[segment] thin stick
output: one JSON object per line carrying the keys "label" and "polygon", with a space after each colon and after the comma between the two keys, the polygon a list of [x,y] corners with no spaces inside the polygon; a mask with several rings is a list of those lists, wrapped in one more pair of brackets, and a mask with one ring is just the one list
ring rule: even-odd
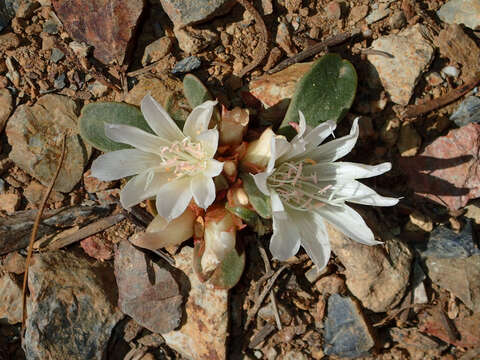
{"label": "thin stick", "polygon": [[50,251],[57,250],[61,248],[72,244],[83,239],[107,229],[112,226],[125,219],[125,215],[122,213],[118,213],[102,219],[95,222],[84,227],[80,229],[76,232],[63,238],[58,239],[57,241],[53,242],[47,246],[46,250]]}
{"label": "thin stick", "polygon": [[237,0],[246,10],[252,14],[256,22],[256,24],[260,32],[260,40],[254,52],[255,54],[254,58],[251,63],[246,66],[242,69],[238,75],[241,79],[245,74],[252,70],[260,64],[268,53],[268,31],[266,26],[261,16],[252,4],[247,0]]}
{"label": "thin stick", "polygon": [[377,55],[389,58],[391,59],[395,58],[395,56],[387,52],[375,49],[365,48],[367,49],[362,49],[360,50],[361,54],[366,55]]}
{"label": "thin stick", "polygon": [[126,73],[127,76],[130,77],[135,77],[143,74],[148,72],[156,67],[157,65],[161,60],[158,60],[149,65],[146,66],[140,69]]}
{"label": "thin stick", "polygon": [[447,94],[441,97],[434,99],[423,104],[417,105],[410,105],[406,107],[403,111],[399,111],[400,117],[405,118],[411,118],[420,116],[442,107],[458,99],[464,95],[480,83],[480,72],[477,72],[472,81],[458,88],[453,90]]}
{"label": "thin stick", "polygon": [[276,280],[283,270],[284,270],[289,266],[287,265],[282,265],[273,275],[269,280],[267,284],[255,302],[254,307],[249,311],[246,322],[244,328],[246,330],[255,316],[263,302],[266,296],[267,295],[274,284]]}
{"label": "thin stick", "polygon": [[[278,330],[282,330],[283,327],[280,318],[277,305],[275,294],[273,290],[272,290],[269,295],[271,304],[273,311],[276,323]],[[262,244],[258,240],[259,246],[259,250],[262,257],[265,265],[265,269],[267,274],[271,274],[272,271],[269,259],[267,254]]]}
{"label": "thin stick", "polygon": [[50,195],[52,191],[57,178],[60,172],[61,167],[65,156],[66,148],[66,133],[64,133],[62,139],[62,147],[61,154],[57,168],[55,173],[51,181],[43,198],[33,226],[31,235],[25,267],[25,271],[24,275],[22,293],[22,333],[25,328],[26,318],[27,320],[26,297],[27,283],[28,279],[29,269],[30,264],[32,255],[34,242],[37,234],[41,218],[47,202]]}
{"label": "thin stick", "polygon": [[274,325],[270,323],[266,323],[264,327],[262,327],[258,333],[253,336],[248,346],[251,349],[255,348],[258,345],[265,340],[265,338],[271,334],[275,329]]}
{"label": "thin stick", "polygon": [[385,318],[379,322],[374,324],[373,327],[377,327],[382,326],[394,318],[399,314],[405,310],[416,307],[429,307],[432,305],[426,304],[409,304],[411,305],[404,306],[396,310]]}
{"label": "thin stick", "polygon": [[350,32],[341,33],[330,37],[323,41],[319,42],[314,45],[291,57],[281,62],[276,66],[272,69],[267,72],[268,74],[272,74],[280,71],[293,64],[300,62],[317,54],[321,51],[329,47],[338,45],[344,42],[350,38],[360,33],[360,29],[355,29]]}

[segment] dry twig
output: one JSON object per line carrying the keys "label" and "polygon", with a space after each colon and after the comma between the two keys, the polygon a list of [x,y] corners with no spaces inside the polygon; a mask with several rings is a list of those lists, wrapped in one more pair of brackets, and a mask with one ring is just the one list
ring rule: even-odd
{"label": "dry twig", "polygon": [[25,328],[25,325],[27,316],[26,301],[26,297],[27,285],[29,270],[33,249],[33,245],[35,240],[42,215],[49,197],[53,189],[55,183],[58,176],[65,157],[66,147],[66,133],[64,132],[62,140],[62,147],[61,154],[57,168],[55,173],[51,181],[43,198],[32,229],[31,235],[25,267],[25,271],[24,275],[22,293],[22,332]]}
{"label": "dry twig", "polygon": [[246,66],[242,69],[238,75],[241,79],[245,74],[252,70],[260,64],[268,53],[268,31],[266,26],[261,16],[252,4],[247,0],[237,0],[244,8],[252,14],[256,22],[257,27],[260,32],[260,40],[254,52],[255,54],[254,58],[251,63]]}
{"label": "dry twig", "polygon": [[255,348],[258,345],[265,340],[265,338],[271,334],[275,329],[274,325],[270,323],[266,323],[260,330],[260,331],[253,336],[248,346],[251,349]]}

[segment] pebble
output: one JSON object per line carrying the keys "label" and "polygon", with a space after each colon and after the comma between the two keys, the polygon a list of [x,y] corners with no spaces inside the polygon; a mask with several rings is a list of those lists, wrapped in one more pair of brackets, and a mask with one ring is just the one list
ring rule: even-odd
{"label": "pebble", "polygon": [[399,10],[393,13],[389,20],[389,24],[392,29],[400,29],[404,27],[406,25],[407,21],[404,12],[400,10]]}
{"label": "pebble", "polygon": [[409,215],[409,223],[407,223],[408,230],[412,231],[416,231],[421,230],[427,232],[431,232],[433,229],[433,222],[429,219],[423,214],[417,211],[415,211]]}
{"label": "pebble", "polygon": [[[30,204],[36,207],[39,206],[47,189],[48,188],[36,181],[32,181],[24,190],[23,195],[27,200]],[[56,191],[52,191],[51,195],[49,197],[49,202],[51,203],[60,202],[64,200],[64,195]]]}
{"label": "pebble", "polygon": [[315,285],[316,289],[322,294],[345,294],[347,289],[345,283],[344,279],[338,275],[333,275],[324,277],[317,281]]}
{"label": "pebble", "polygon": [[54,81],[54,85],[55,89],[61,90],[61,89],[65,88],[66,84],[66,74],[64,73],[62,73],[56,77]]}
{"label": "pebble", "polygon": [[2,319],[7,319],[8,323],[13,324],[18,323],[22,321],[22,289],[19,282],[15,280],[14,276],[7,273],[0,277],[0,324]]}
{"label": "pebble", "polygon": [[149,44],[145,49],[144,54],[141,61],[143,66],[145,66],[149,64],[157,61],[161,59],[165,56],[170,53],[173,45],[173,41],[171,37],[165,36]]}
{"label": "pebble", "polygon": [[49,20],[45,22],[43,26],[43,31],[49,34],[54,35],[58,34],[58,26],[56,22]]}
{"label": "pebble", "polygon": [[228,334],[228,316],[229,312],[228,303],[228,290],[216,289],[204,283],[200,282],[197,276],[192,269],[191,261],[193,254],[193,249],[186,246],[178,254],[174,256],[177,268],[182,271],[182,275],[177,278],[182,289],[188,290],[188,297],[185,305],[186,321],[179,329],[163,334],[166,344],[178,352],[183,356],[190,359],[226,359],[226,346]]}
{"label": "pebble", "polygon": [[402,157],[410,157],[416,155],[421,145],[421,137],[410,123],[406,123],[401,125],[399,137],[397,144],[397,147]]}
{"label": "pebble", "polygon": [[33,255],[28,280],[30,292],[25,337],[23,344],[27,359],[64,359],[67,353],[69,359],[103,359],[106,355],[107,348],[112,330],[116,324],[123,316],[116,306],[117,298],[112,266],[107,263],[94,263],[79,255],[74,251],[55,251]]}
{"label": "pebble", "polygon": [[16,17],[22,19],[30,19],[33,15],[34,11],[41,5],[38,2],[34,1],[23,1],[25,2],[21,2],[16,11]]}
{"label": "pebble", "polygon": [[5,271],[19,275],[24,273],[25,270],[26,258],[18,253],[17,251],[13,251],[13,252],[8,253],[3,262],[3,268]]}
{"label": "pebble", "polygon": [[463,100],[462,102],[450,117],[450,120],[455,122],[458,127],[461,127],[469,124],[470,123],[480,123],[480,98],[475,96],[470,96]]}
{"label": "pebble", "polygon": [[69,46],[72,50],[78,57],[83,58],[87,57],[91,48],[89,45],[81,42],[75,41],[73,41],[69,43]]}
{"label": "pebble", "polygon": [[53,189],[63,192],[70,192],[82,177],[84,168],[91,154],[91,146],[85,143],[78,137],[77,118],[78,109],[76,103],[70,98],[58,95],[49,94],[40,97],[34,106],[20,105],[14,112],[7,124],[6,131],[8,141],[12,147],[9,157],[15,164],[46,186],[50,183],[56,169],[61,150],[61,144],[62,134],[66,132],[70,134],[67,138],[67,150],[60,174]]}
{"label": "pebble", "polygon": [[480,1],[476,0],[450,0],[441,7],[437,12],[437,16],[443,21],[450,24],[454,23],[459,24],[463,24],[472,29],[477,30],[480,26]]}
{"label": "pebble", "polygon": [[383,56],[373,55],[368,55],[368,60],[373,64],[377,71],[383,86],[390,95],[392,102],[407,106],[413,93],[415,87],[422,74],[427,68],[433,58],[434,50],[431,44],[422,36],[422,25],[418,24],[395,34],[381,37],[373,41],[371,48],[389,53],[395,58],[388,58]]}
{"label": "pebble", "polygon": [[476,225],[480,225],[480,201],[478,200],[474,200],[464,208],[468,211],[463,215],[466,217],[474,221]]}
{"label": "pebble", "polygon": [[218,42],[219,38],[216,32],[206,29],[196,29],[189,27],[185,28],[179,29],[174,29],[174,33],[176,38],[178,42],[178,46],[186,53],[190,55],[193,55],[198,53],[210,46],[212,46]]}
{"label": "pebble", "polygon": [[9,90],[7,89],[0,89],[0,133],[1,133],[13,109],[13,99],[11,94]]}
{"label": "pebble", "polygon": [[277,32],[275,41],[280,47],[288,56],[292,56],[296,54],[297,50],[294,45],[292,41],[288,27],[284,22],[280,22],[277,28]]}
{"label": "pebble", "polygon": [[94,96],[97,98],[99,98],[105,95],[108,91],[108,87],[104,84],[97,80],[92,83],[88,85],[88,89],[92,94]]}
{"label": "pebble", "polygon": [[50,60],[55,63],[57,63],[65,57],[65,55],[60,49],[56,48],[52,48],[51,53]]}
{"label": "pebble", "polygon": [[454,66],[445,66],[441,71],[441,73],[445,75],[451,77],[456,78],[458,77],[460,72],[458,68]]}
{"label": "pebble", "polygon": [[20,204],[21,198],[17,193],[3,193],[1,194],[0,195],[0,209],[1,211],[5,211],[8,215],[11,215],[15,213],[15,212],[18,208]]}
{"label": "pebble", "polygon": [[17,34],[11,32],[0,35],[0,49],[5,50],[13,49],[17,48],[20,44],[20,39]]}
{"label": "pebble", "polygon": [[197,69],[201,66],[201,61],[198,57],[194,56],[190,56],[188,57],[183,59],[175,64],[174,68],[171,70],[172,74],[177,74],[188,73],[193,71]]}
{"label": "pebble", "polygon": [[361,310],[360,306],[349,297],[344,297],[338,294],[332,294],[328,300],[328,314],[325,322],[324,351],[326,355],[347,358],[353,358],[368,355],[369,350],[374,346],[374,340],[370,332]]}
{"label": "pebble", "polygon": [[388,6],[384,4],[379,4],[381,5],[377,8],[379,9],[375,9],[366,17],[365,21],[366,19],[367,24],[372,24],[381,20],[390,15],[391,11],[388,7]]}
{"label": "pebble", "polygon": [[350,14],[350,18],[351,22],[356,23],[358,22],[367,16],[369,9],[368,5],[356,5],[351,9]]}
{"label": "pebble", "polygon": [[342,10],[341,6],[339,2],[334,0],[335,1],[331,1],[326,5],[325,10],[327,17],[331,19],[339,20],[342,16]]}
{"label": "pebble", "polygon": [[224,15],[229,12],[232,7],[236,4],[236,0],[197,0],[193,1],[177,0],[160,0],[164,10],[172,21],[175,28],[180,28],[185,26],[207,21],[216,16]]}
{"label": "pebble", "polygon": [[437,72],[432,71],[434,72],[429,72],[425,77],[427,82],[430,86],[435,87],[441,85],[444,81],[441,75]]}

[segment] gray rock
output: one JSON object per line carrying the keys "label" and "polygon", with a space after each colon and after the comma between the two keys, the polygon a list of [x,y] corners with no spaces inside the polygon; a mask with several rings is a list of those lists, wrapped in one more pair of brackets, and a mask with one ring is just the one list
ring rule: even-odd
{"label": "gray rock", "polygon": [[344,297],[338,294],[334,294],[329,297],[327,312],[328,310],[327,318],[325,322],[324,351],[326,355],[332,355],[340,357],[347,357],[352,358],[367,355],[369,350],[374,346],[374,339],[370,333],[360,308],[353,300],[348,297]]}
{"label": "gray rock", "polygon": [[463,24],[472,29],[478,29],[480,26],[480,0],[450,0],[441,7],[437,12],[438,17],[443,21],[450,24],[454,23],[459,24]]}
{"label": "gray rock", "polygon": [[49,20],[45,22],[43,26],[43,31],[49,34],[54,35],[58,34],[58,26],[56,22]]}
{"label": "gray rock", "polygon": [[19,281],[15,280],[14,276],[7,273],[0,277],[0,324],[3,319],[7,319],[10,324],[18,323],[22,321],[22,289]]}
{"label": "gray rock", "polygon": [[165,36],[149,44],[145,49],[144,54],[142,58],[142,65],[146,66],[151,63],[157,61],[161,59],[168,54],[169,54],[173,45],[173,41],[171,37]]}
{"label": "gray rock", "polygon": [[376,55],[368,55],[368,60],[373,64],[377,71],[383,86],[390,95],[392,102],[407,106],[417,83],[423,73],[433,59],[434,49],[430,43],[423,36],[423,31],[421,23],[395,34],[381,37],[372,42],[372,49],[383,51],[394,56],[394,58]]}
{"label": "gray rock", "polygon": [[407,21],[405,15],[403,11],[395,11],[391,18],[389,19],[389,23],[393,30],[394,29],[400,29],[404,27],[406,25]]}
{"label": "gray rock", "polygon": [[0,4],[0,31],[1,31],[8,26],[11,20],[15,15],[17,9],[18,9],[20,2],[19,0],[3,0]]}
{"label": "gray rock", "polygon": [[381,4],[378,9],[375,9],[367,16],[365,20],[366,20],[367,24],[371,24],[381,20],[388,16],[390,14],[391,10],[386,7],[385,4]]}
{"label": "gray rock", "polygon": [[55,63],[57,63],[65,57],[65,55],[60,49],[56,48],[52,48],[51,53],[50,60]]}
{"label": "gray rock", "polygon": [[10,91],[7,89],[0,89],[0,133],[1,133],[13,109],[13,100]]}
{"label": "gray rock", "polygon": [[466,258],[471,256],[480,254],[480,250],[478,246],[474,241],[472,225],[470,221],[468,221],[463,229],[459,234],[443,226],[436,227],[430,234],[426,250],[420,252],[425,257],[448,258]]}
{"label": "gray rock", "polygon": [[407,245],[395,238],[389,239],[385,242],[386,250],[380,246],[367,246],[350,240],[332,227],[328,225],[328,231],[332,249],[340,261],[345,267],[346,285],[355,297],[359,299],[364,307],[376,312],[385,312],[399,304],[405,293],[409,281],[413,256]]}
{"label": "gray rock", "polygon": [[470,123],[480,123],[480,98],[475,96],[469,96],[461,103],[455,111],[450,117],[450,120],[454,121],[457,126],[461,127]]}
{"label": "gray rock", "polygon": [[187,73],[192,71],[195,70],[201,66],[201,62],[199,58],[195,56],[190,56],[186,58],[185,58],[177,63],[175,65],[171,72],[173,73],[171,74],[176,74]]}
{"label": "gray rock", "polygon": [[134,247],[129,241],[124,240],[119,245],[115,253],[115,275],[119,292],[118,304],[122,312],[130,316],[138,323],[153,332],[164,333],[179,327],[182,316],[182,303],[183,299],[180,294],[178,285],[169,271],[155,263],[143,252]]}
{"label": "gray rock", "polygon": [[428,275],[432,281],[442,288],[446,289],[460,299],[465,305],[476,313],[480,312],[480,255],[475,255],[467,258],[442,258],[430,257],[426,259],[425,263],[428,271]]}
{"label": "gray rock", "polygon": [[66,75],[65,73],[61,73],[54,81],[54,85],[55,89],[61,90],[62,89],[66,86]]}
{"label": "gray rock", "polygon": [[27,359],[41,359],[62,360],[66,358],[74,360],[100,359],[104,358],[111,332],[115,325],[123,316],[118,310],[115,305],[117,297],[113,269],[108,263],[94,263],[72,252],[56,251],[35,255],[32,260],[28,280],[30,294],[24,346]]}
{"label": "gray rock", "polygon": [[91,146],[84,143],[78,134],[77,121],[77,115],[78,109],[76,104],[72,99],[58,95],[49,94],[42,97],[31,107],[27,105],[22,105],[18,107],[7,123],[6,130],[8,141],[12,147],[9,157],[17,165],[44,185],[48,186],[56,170],[61,151],[62,133],[67,133],[65,158],[58,178],[53,189],[63,192],[70,192],[82,177],[83,169],[91,154]]}
{"label": "gray rock", "polygon": [[172,21],[175,27],[183,27],[187,25],[190,25],[207,21],[213,18],[213,17],[226,14],[237,2],[234,0],[197,0],[193,1],[177,0],[160,0],[161,3],[165,11]]}

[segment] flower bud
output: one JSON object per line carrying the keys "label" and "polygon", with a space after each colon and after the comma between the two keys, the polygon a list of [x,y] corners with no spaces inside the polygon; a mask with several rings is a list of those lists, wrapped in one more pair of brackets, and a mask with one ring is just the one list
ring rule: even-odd
{"label": "flower bud", "polygon": [[252,164],[260,168],[265,168],[269,161],[271,154],[271,143],[272,139],[275,135],[271,128],[266,128],[258,139],[250,143],[249,144],[245,155],[241,162]]}
{"label": "flower bud", "polygon": [[219,129],[219,140],[221,145],[238,145],[241,143],[246,132],[249,121],[249,110],[236,107],[233,110],[229,111],[224,108],[222,111],[222,118]]}

